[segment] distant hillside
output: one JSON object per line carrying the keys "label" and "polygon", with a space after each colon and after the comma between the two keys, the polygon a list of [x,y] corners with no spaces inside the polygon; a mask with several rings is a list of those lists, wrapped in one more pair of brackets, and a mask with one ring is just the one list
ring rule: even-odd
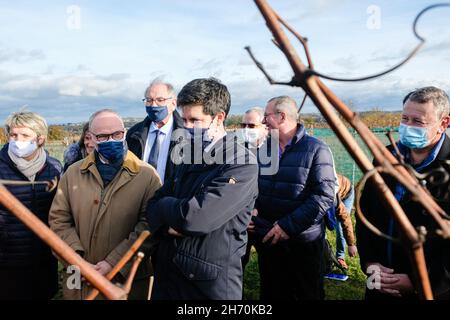
{"label": "distant hillside", "polygon": [[[371,128],[397,127],[399,124],[401,116],[401,111],[388,112],[384,111],[373,110],[371,111],[358,112],[359,117]],[[321,114],[315,113],[309,113],[305,114],[300,114],[299,121],[309,128],[329,128],[328,124]],[[238,127],[242,120],[242,115],[232,115],[227,118],[226,125],[227,127],[234,128]],[[345,122],[348,127],[348,125],[344,120],[344,124]]]}
{"label": "distant hillside", "polygon": [[[358,113],[360,117],[371,129],[376,128],[397,127],[400,121],[401,115],[401,111],[390,112],[375,110]],[[60,125],[51,125],[49,131],[49,140],[63,140],[69,143],[78,139],[81,133],[84,123],[67,123]],[[298,121],[302,122],[307,128],[329,128],[329,126],[321,114],[313,113],[301,114]],[[226,126],[231,129],[238,128],[242,120],[242,115],[230,115],[226,121]],[[143,120],[143,118],[124,118],[125,127],[128,129],[137,123]],[[0,128],[0,143],[6,143],[6,136],[3,128]]]}
{"label": "distant hillside", "polygon": [[[358,114],[361,118],[370,128],[393,127],[398,126],[401,116],[401,111],[387,112],[385,111],[373,110],[369,111],[359,112]],[[301,122],[308,128],[329,128],[329,126],[321,114],[315,113],[306,113],[300,115],[299,120]],[[67,123],[60,126],[70,135],[80,135],[83,123]],[[239,127],[243,115],[228,115],[226,122],[226,128],[235,128]],[[143,120],[143,118],[129,117],[131,118],[124,118],[125,127],[128,129],[137,123]]]}

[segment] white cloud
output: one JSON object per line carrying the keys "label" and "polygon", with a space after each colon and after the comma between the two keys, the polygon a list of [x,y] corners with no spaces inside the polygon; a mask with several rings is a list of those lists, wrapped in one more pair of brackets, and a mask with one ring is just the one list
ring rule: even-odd
{"label": "white cloud", "polygon": [[8,48],[1,46],[0,49],[0,63],[10,62],[21,63],[27,62],[35,60],[44,60],[46,57],[43,51],[39,49],[31,49],[31,50],[16,48]]}
{"label": "white cloud", "polygon": [[[271,35],[253,1],[232,0],[222,3],[207,0],[191,1],[180,0],[126,3],[117,1],[80,1],[82,29],[75,32],[67,30],[65,5],[46,1],[24,6],[11,2],[0,7],[0,18],[8,27],[0,37],[0,120],[9,112],[24,104],[34,107],[55,121],[70,121],[87,118],[91,112],[101,107],[112,106],[127,116],[143,115],[143,108],[139,101],[145,88],[152,79],[162,75],[178,89],[193,78],[215,76],[228,86],[232,95],[232,113],[242,113],[248,106],[264,105],[267,99],[277,95],[288,94],[299,100],[303,97],[302,89],[283,86],[270,86],[243,49],[244,45],[251,45],[256,56],[276,80],[289,81],[293,75],[286,59],[270,41]],[[325,0],[300,2],[296,0],[270,1],[270,4],[301,33],[308,37],[315,65],[323,73],[345,77],[359,76],[377,72],[393,64],[414,41],[410,33],[411,16],[402,15],[411,8],[381,0],[379,4],[383,10],[383,28],[373,33],[367,30],[365,23],[367,0],[350,7],[349,1]],[[365,108],[376,105],[394,108],[406,92],[418,86],[433,83],[448,88],[448,47],[445,37],[435,39],[434,34],[430,38],[429,49],[423,51],[407,65],[390,76],[363,83],[341,83],[329,82],[331,88],[343,99],[358,101],[358,107]],[[316,110],[309,101],[304,111]],[[36,6],[44,10],[37,15]],[[421,30],[425,27],[431,23],[424,21]]]}

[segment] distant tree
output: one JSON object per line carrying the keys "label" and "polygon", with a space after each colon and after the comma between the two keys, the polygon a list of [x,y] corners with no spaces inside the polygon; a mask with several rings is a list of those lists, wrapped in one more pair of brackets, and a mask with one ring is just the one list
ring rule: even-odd
{"label": "distant tree", "polygon": [[397,127],[400,121],[400,112],[383,112],[380,108],[376,107],[371,110],[372,111],[363,112],[359,114],[360,117],[368,127],[372,129],[374,128]]}
{"label": "distant tree", "polygon": [[243,115],[229,115],[226,120],[225,123],[226,128],[229,129],[234,129],[238,128],[242,120]]}
{"label": "distant tree", "polygon": [[53,141],[63,141],[68,135],[68,133],[64,130],[63,126],[55,125],[53,125],[49,127],[48,140]]}
{"label": "distant tree", "polygon": [[0,144],[3,144],[7,142],[8,141],[6,133],[4,129],[5,128],[0,128]]}

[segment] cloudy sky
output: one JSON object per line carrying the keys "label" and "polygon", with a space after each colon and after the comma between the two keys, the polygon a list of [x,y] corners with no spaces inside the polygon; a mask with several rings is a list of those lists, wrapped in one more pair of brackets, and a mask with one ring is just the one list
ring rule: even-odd
{"label": "cloudy sky", "polygon": [[[270,85],[256,68],[243,48],[248,45],[252,47],[254,53],[276,80],[290,80],[292,73],[284,56],[271,42],[271,35],[252,0],[140,0],[120,1],[116,0],[28,1],[20,0],[10,1],[0,0],[0,122],[4,121],[8,114],[23,107],[41,113],[51,123],[84,122],[94,110],[106,107],[114,108],[124,116],[145,116],[141,101],[145,87],[154,77],[161,76],[179,89],[192,78],[215,76],[229,87],[232,97],[232,113],[237,114],[254,105],[262,105],[274,95],[289,94],[299,100],[304,96],[301,89]],[[417,43],[411,31],[412,20],[420,10],[433,2],[420,0],[351,0],[269,0],[270,4],[298,31],[309,38],[311,51],[316,69],[327,74],[344,77],[362,76],[383,70],[399,62]],[[436,85],[450,91],[450,24],[446,23],[450,14],[450,7],[428,11],[419,23],[419,32],[428,39],[425,47],[420,54],[400,70],[378,79],[357,83],[326,82],[344,101],[351,101],[356,110],[364,110],[376,107],[387,110],[400,110],[402,97],[412,89],[426,85]],[[315,108],[309,101],[304,112],[316,112]]]}

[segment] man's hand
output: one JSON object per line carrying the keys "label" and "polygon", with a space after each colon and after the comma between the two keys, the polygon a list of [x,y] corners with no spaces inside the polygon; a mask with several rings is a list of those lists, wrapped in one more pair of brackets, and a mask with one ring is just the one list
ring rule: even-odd
{"label": "man's hand", "polygon": [[168,230],[168,234],[173,236],[180,237],[184,237],[184,235],[178,232],[172,228],[170,227]]}
{"label": "man's hand", "polygon": [[107,262],[103,260],[103,261],[98,262],[94,267],[98,272],[104,276],[105,276],[112,270],[112,266]]}
{"label": "man's hand", "polygon": [[385,294],[397,297],[401,297],[406,294],[410,293],[414,291],[414,287],[408,275],[406,274],[400,274],[394,273],[394,270],[386,267],[378,263],[371,263],[366,266],[374,266],[378,267],[380,275],[380,287],[379,291]]}
{"label": "man's hand", "polygon": [[348,246],[348,253],[350,257],[354,257],[356,256],[358,251],[357,252],[357,247],[353,245],[354,246]]}
{"label": "man's hand", "polygon": [[401,297],[402,296],[412,293],[414,291],[414,287],[412,283],[412,282],[407,274],[393,274],[393,277],[395,277],[396,281],[392,283],[388,284],[383,284],[382,280],[381,286],[381,290],[391,290],[398,291]]}
{"label": "man's hand", "polygon": [[289,237],[282,229],[278,224],[275,224],[272,228],[265,236],[262,241],[264,243],[273,237],[271,244],[274,245],[279,241],[282,240],[287,240],[290,238]]}
{"label": "man's hand", "polygon": [[[249,226],[247,227],[247,231],[250,233],[255,233],[255,225],[253,221],[254,220],[250,220]],[[256,216],[258,215],[258,211],[256,208],[252,210],[251,215],[252,216]]]}

